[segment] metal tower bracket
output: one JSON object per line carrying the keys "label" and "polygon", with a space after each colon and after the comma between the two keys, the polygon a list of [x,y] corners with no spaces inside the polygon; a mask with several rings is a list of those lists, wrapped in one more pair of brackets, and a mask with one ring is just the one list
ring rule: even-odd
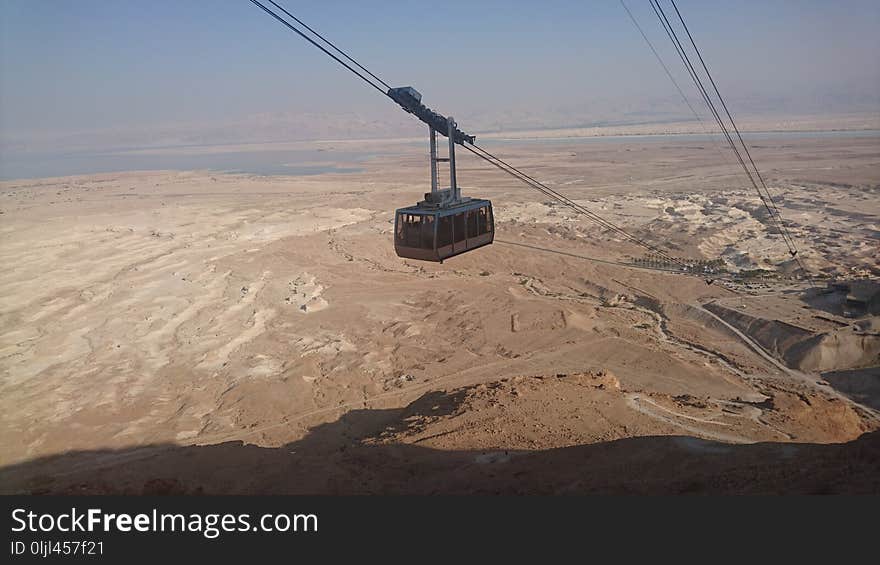
{"label": "metal tower bracket", "polygon": [[435,112],[421,103],[421,94],[411,86],[391,88],[387,91],[388,96],[400,105],[406,111],[416,116],[427,125],[456,143],[462,144],[466,142],[471,144],[475,142],[476,137],[465,133],[458,129],[454,124],[452,128],[448,127],[448,122],[447,118]]}

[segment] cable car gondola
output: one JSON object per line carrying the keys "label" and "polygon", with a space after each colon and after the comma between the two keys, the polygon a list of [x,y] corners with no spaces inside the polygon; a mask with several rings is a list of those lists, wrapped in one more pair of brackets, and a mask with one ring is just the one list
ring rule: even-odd
{"label": "cable car gondola", "polygon": [[431,204],[427,199],[414,206],[398,209],[395,216],[395,250],[398,256],[407,258],[430,261],[440,261],[492,243],[494,236],[494,226],[491,202],[487,200],[466,198],[457,203],[442,207]]}
{"label": "cable car gondola", "polygon": [[[474,137],[461,132],[452,118],[445,118],[421,104],[421,96],[412,86],[389,89],[388,94],[406,110],[416,115],[429,126],[431,178],[431,192],[425,194],[425,199],[413,206],[398,209],[395,213],[394,246],[398,256],[413,259],[440,262],[446,259],[492,243],[494,238],[494,221],[491,202],[485,199],[462,197],[456,180],[455,157],[455,143],[474,142]],[[438,162],[449,162],[450,186],[444,189],[438,187]],[[449,141],[449,158],[437,157],[436,136],[438,131],[447,136]]]}

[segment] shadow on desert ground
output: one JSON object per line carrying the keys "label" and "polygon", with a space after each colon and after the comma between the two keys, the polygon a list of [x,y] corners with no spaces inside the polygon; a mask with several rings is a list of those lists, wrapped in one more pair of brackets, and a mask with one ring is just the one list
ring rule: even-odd
{"label": "shadow on desert ground", "polygon": [[237,441],[203,446],[153,445],[117,450],[78,451],[41,458],[0,469],[0,482],[3,493],[58,494],[579,494],[602,493],[627,494],[771,494],[775,493],[830,494],[880,493],[880,434],[876,431],[844,444],[772,443],[733,445],[684,436],[647,436],[546,450],[526,451],[485,450],[439,450],[401,441],[418,411],[440,419],[456,410],[462,399],[461,393],[430,392],[404,408],[352,410],[335,421],[314,427],[303,439],[278,447],[261,447]]}

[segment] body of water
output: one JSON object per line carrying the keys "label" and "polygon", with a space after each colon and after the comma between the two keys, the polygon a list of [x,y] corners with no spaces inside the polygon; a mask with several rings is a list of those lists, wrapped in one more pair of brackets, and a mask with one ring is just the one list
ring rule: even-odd
{"label": "body of water", "polygon": [[[584,137],[566,136],[519,138],[484,138],[481,142],[478,137],[478,143],[483,145],[523,143],[556,143],[560,142],[573,143],[629,142],[638,141],[663,141],[708,142],[714,140],[724,140],[723,133],[656,134],[641,134],[615,135]],[[764,140],[794,139],[831,138],[845,138],[849,137],[864,138],[880,137],[880,130],[833,130],[829,131],[778,131],[756,132],[742,132],[743,138],[747,143]]]}
{"label": "body of water", "polygon": [[205,151],[163,150],[145,152],[91,153],[83,152],[64,154],[0,155],[0,178],[5,180],[144,170],[208,170],[220,173],[242,173],[262,175],[315,175],[327,173],[348,173],[361,171],[359,164],[376,153],[310,149],[284,150],[273,149],[241,151],[212,150],[208,147]]}
{"label": "body of water", "polygon": [[[220,173],[241,173],[263,175],[316,175],[328,173],[350,173],[362,171],[359,164],[374,156],[386,154],[400,147],[399,143],[388,143],[384,151],[382,139],[362,142],[371,150],[361,151],[326,149],[276,149],[269,144],[264,148],[252,148],[247,151],[238,151],[220,146],[184,147],[97,153],[77,152],[66,154],[0,154],[0,178],[5,180],[144,170],[208,170]],[[649,141],[709,142],[720,139],[720,134],[656,134],[652,135],[621,135],[594,137],[500,138],[478,139],[478,144],[495,147],[534,143],[586,144],[615,142],[619,143]],[[777,132],[748,132],[742,134],[747,143],[784,139],[862,137],[880,137],[880,130],[856,130],[851,131]],[[405,145],[428,145],[415,140]]]}

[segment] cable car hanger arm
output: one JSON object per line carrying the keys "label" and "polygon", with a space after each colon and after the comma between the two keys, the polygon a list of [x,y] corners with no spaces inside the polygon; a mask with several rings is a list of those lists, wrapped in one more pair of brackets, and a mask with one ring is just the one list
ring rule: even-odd
{"label": "cable car hanger arm", "polygon": [[[448,123],[447,118],[430,109],[421,103],[421,94],[411,86],[390,88],[386,91],[388,96],[397,103],[407,112],[414,115],[433,129],[444,136],[448,136]],[[474,144],[476,137],[463,132],[453,123],[452,132],[455,143],[462,144],[466,143]]]}

